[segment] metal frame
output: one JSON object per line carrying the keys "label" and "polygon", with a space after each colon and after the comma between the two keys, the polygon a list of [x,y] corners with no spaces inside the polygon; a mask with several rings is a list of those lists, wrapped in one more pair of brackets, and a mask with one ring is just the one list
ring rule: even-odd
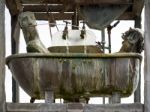
{"label": "metal frame", "polygon": [[[0,0],[0,10],[1,8],[0,15],[0,25],[1,23],[0,30],[0,80],[0,112],[22,112],[20,111],[29,112],[34,111],[34,112],[38,111],[42,108],[46,109],[43,111],[53,111],[57,110],[62,112],[62,109],[64,112],[69,111],[83,110],[86,112],[106,112],[104,111],[111,112],[117,111],[120,112],[127,112],[125,111],[134,112],[132,111],[141,112],[150,112],[150,65],[149,67],[150,62],[150,58],[149,53],[150,53],[149,48],[150,38],[149,40],[150,34],[150,30],[149,32],[150,26],[150,2],[149,0],[145,0],[145,51],[145,84],[144,89],[145,87],[145,93],[144,91],[145,96],[144,105],[140,104],[141,103],[127,104],[121,104],[101,105],[82,105],[82,107],[79,103],[80,110],[79,108],[75,108],[77,104],[72,104],[72,106],[69,105],[71,104],[59,104],[61,105],[53,104],[22,104],[18,103],[19,104],[10,103],[6,103],[5,98],[5,88],[4,84],[5,78],[5,33],[4,29],[5,29],[4,23],[5,19],[4,16],[5,12],[5,0]],[[15,18],[19,13],[22,6],[19,0],[6,0],[6,3],[12,16],[12,53],[17,53],[18,51],[18,47],[19,41],[18,43],[19,36],[15,36],[20,34],[16,27],[17,24]],[[126,12],[124,15],[120,16],[125,19],[134,19],[141,14],[142,6],[144,0],[133,0],[135,4],[133,6],[133,13]],[[117,1],[113,3],[117,4],[120,3],[122,4],[126,4],[124,3],[131,0],[115,0],[113,1]],[[106,2],[110,4],[112,4],[113,0],[103,0],[99,0],[99,2],[100,3],[106,4]],[[135,98],[138,98],[133,101],[137,102],[140,102],[140,93],[138,92]],[[75,2],[78,4],[82,4],[88,1],[82,0],[80,1],[76,0]],[[23,0],[24,5],[25,4],[34,2],[31,0]],[[135,26],[139,27],[141,27],[137,25],[140,23],[136,18],[135,25]],[[60,4],[65,2],[62,0],[57,0]],[[44,19],[44,16],[38,16],[38,13],[37,15],[40,19]],[[92,2],[91,0],[91,3],[97,3],[98,1],[95,0]],[[142,3],[138,6],[138,11],[136,8],[138,3]],[[55,2],[56,0],[51,0],[51,2]],[[17,102],[17,97],[15,99],[16,101],[13,102]],[[138,90],[139,92],[140,90],[140,85]],[[70,19],[68,15],[66,17]],[[15,93],[18,90],[14,90]],[[60,18],[60,19],[64,19],[65,17],[64,18]],[[13,32],[13,28],[15,29]],[[17,37],[17,39],[15,38],[13,37]],[[90,4],[90,2],[87,3]],[[24,10],[26,9],[27,11],[26,7]]]}

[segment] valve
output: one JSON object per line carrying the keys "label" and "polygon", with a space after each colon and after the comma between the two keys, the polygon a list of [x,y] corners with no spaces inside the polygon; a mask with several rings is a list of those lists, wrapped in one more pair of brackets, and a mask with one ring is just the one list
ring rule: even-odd
{"label": "valve", "polygon": [[84,40],[84,37],[86,33],[85,24],[87,22],[84,21],[80,23],[84,23],[83,24],[80,36],[82,40],[83,38]]}
{"label": "valve", "polygon": [[63,32],[62,38],[66,40],[66,39],[68,35],[68,24],[70,24],[70,22],[66,21],[62,21],[66,23],[66,25]]}

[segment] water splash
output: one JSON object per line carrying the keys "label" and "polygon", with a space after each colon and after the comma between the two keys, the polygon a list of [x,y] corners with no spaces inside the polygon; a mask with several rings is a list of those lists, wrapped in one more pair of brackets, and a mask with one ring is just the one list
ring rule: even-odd
{"label": "water splash", "polygon": [[87,54],[87,50],[86,39],[86,33],[84,36],[84,54]]}

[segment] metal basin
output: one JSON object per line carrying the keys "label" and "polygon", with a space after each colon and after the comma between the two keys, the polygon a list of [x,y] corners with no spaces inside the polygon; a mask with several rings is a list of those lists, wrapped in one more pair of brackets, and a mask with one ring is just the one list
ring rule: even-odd
{"label": "metal basin", "polygon": [[18,54],[9,56],[6,60],[6,62],[12,72],[13,76],[23,89],[32,97],[39,99],[44,98],[45,94],[45,91],[53,91],[56,97],[67,99],[67,98],[80,97],[102,96],[106,96],[111,95],[116,92],[120,94],[122,97],[126,97],[132,94],[136,88],[138,83],[139,71],[141,59],[141,55],[134,53],[120,53],[110,54],[94,53],[90,54],[78,53],[68,53],[70,54],[60,53],[45,54],[35,53],[30,53],[26,54]]}

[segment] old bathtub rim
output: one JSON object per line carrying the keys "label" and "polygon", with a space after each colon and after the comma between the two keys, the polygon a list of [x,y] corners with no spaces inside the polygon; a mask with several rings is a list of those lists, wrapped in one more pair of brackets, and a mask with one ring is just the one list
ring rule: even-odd
{"label": "old bathtub rim", "polygon": [[47,54],[41,53],[21,53],[17,54],[14,54],[7,57],[6,58],[6,64],[8,65],[9,62],[15,58],[82,58],[86,59],[95,58],[102,58],[106,59],[111,58],[138,58],[141,62],[142,60],[142,55],[138,53],[110,53],[106,54],[102,53],[86,53],[88,54],[82,53],[51,53]]}

